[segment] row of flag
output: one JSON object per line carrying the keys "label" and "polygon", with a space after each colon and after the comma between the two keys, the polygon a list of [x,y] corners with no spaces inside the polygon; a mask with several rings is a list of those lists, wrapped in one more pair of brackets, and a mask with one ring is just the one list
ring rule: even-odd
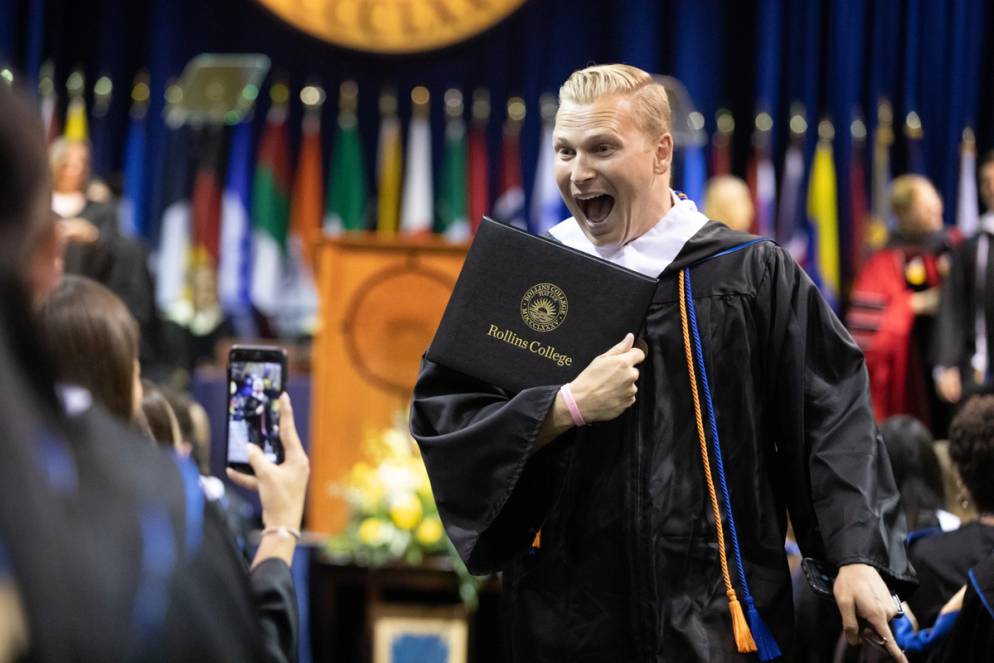
{"label": "row of flag", "polygon": [[[162,180],[153,186],[147,173],[153,160],[146,143],[149,91],[147,81],[139,78],[133,87],[129,129],[125,145],[120,224],[123,233],[148,239],[154,247],[158,306],[168,317],[199,332],[208,332],[221,316],[230,316],[241,333],[252,334],[253,309],[278,324],[277,333],[290,336],[312,333],[316,321],[317,299],[314,284],[315,248],[321,236],[371,228],[384,234],[426,235],[435,231],[454,241],[467,241],[485,213],[522,228],[542,231],[561,220],[565,213],[549,166],[537,179],[533,219],[528,222],[521,167],[520,132],[525,112],[524,102],[515,96],[508,101],[500,158],[499,194],[491,207],[486,128],[489,118],[489,96],[481,90],[473,95],[472,120],[467,128],[460,91],[446,91],[445,149],[436,185],[429,114],[430,94],[423,86],[412,90],[413,111],[403,147],[396,97],[387,91],[380,98],[382,115],[376,164],[376,198],[371,197],[356,112],[358,92],[354,82],[342,84],[330,163],[325,176],[321,145],[323,90],[309,85],[300,91],[304,109],[296,164],[291,163],[288,117],[289,87],[277,82],[270,91],[271,105],[256,146],[252,146],[252,118],[228,128],[170,126]],[[73,141],[90,139],[86,106],[79,81],[70,81],[63,136]],[[60,135],[53,85],[45,78],[40,90],[42,113],[51,138]],[[541,160],[551,161],[551,124],[555,108],[554,100],[542,99],[549,148]]]}
{"label": "row of flag", "polygon": [[[789,140],[778,179],[771,148],[772,119],[764,112],[756,116],[746,177],[756,214],[751,232],[776,239],[804,267],[836,310],[842,308],[846,285],[850,284],[870,251],[883,245],[893,225],[889,209],[890,183],[892,179],[891,151],[895,141],[891,105],[883,99],[878,106],[878,121],[871,136],[858,116],[850,125],[851,150],[847,181],[838,181],[834,152],[835,128],[827,118],[817,124],[817,142],[808,162],[806,151],[808,125],[802,109],[796,106],[791,109]],[[695,201],[703,198],[703,178],[699,173],[707,161],[709,177],[731,174],[731,141],[734,122],[727,111],[720,111],[716,119],[717,129],[708,141],[683,147],[675,182]],[[979,217],[976,183],[976,149],[972,129],[965,127],[960,154],[956,225],[964,237],[975,233]],[[904,132],[908,172],[925,175],[922,125],[917,113],[911,112],[905,119]],[[869,178],[865,175],[868,152],[871,169]],[[848,209],[840,209],[840,200],[848,200]],[[849,222],[844,234],[839,224]]]}
{"label": "row of flag", "polygon": [[[486,128],[490,113],[489,95],[481,89],[472,94],[468,124],[461,92],[452,89],[445,92],[445,146],[437,178],[433,170],[428,90],[419,86],[412,91],[412,113],[404,144],[395,95],[387,91],[380,98],[381,117],[374,184],[368,183],[356,112],[358,89],[351,81],[342,85],[330,163],[324,175],[321,145],[323,90],[309,85],[299,93],[304,107],[296,166],[291,163],[288,119],[289,87],[279,82],[270,90],[271,106],[257,146],[249,119],[228,131],[172,127],[164,162],[168,167],[154,206],[151,201],[145,140],[149,91],[146,80],[137,80],[132,91],[131,122],[126,143],[121,225],[124,232],[153,239],[156,248],[159,307],[179,323],[207,329],[220,312],[246,324],[239,330],[248,334],[252,308],[280,322],[280,334],[295,335],[313,332],[317,306],[314,284],[314,248],[322,235],[374,228],[381,233],[442,234],[456,242],[469,239],[484,213],[540,235],[566,216],[553,176],[552,129],[557,102],[549,95],[541,99],[542,136],[530,210],[526,210],[521,164],[520,132],[526,109],[522,98],[509,98],[502,133],[499,194],[491,207]],[[851,123],[852,153],[848,183],[837,182],[833,152],[834,129],[827,119],[818,124],[818,140],[809,164],[804,149],[808,127],[802,111],[791,110],[789,143],[777,178],[770,142],[772,119],[765,112],[757,115],[746,177],[756,210],[754,232],[777,239],[806,268],[835,307],[869,248],[886,238],[891,146],[894,141],[890,107],[883,102],[871,142],[872,166],[869,192],[863,168],[868,130],[858,118]],[[706,177],[730,173],[733,120],[729,112],[720,110],[711,139],[679,148],[674,185],[700,203]],[[964,234],[970,234],[977,218],[972,139],[965,131],[958,219]],[[64,135],[72,139],[87,139],[87,112],[79,82],[70,79]],[[905,127],[910,169],[923,169],[920,120],[910,113]],[[53,87],[43,76],[40,98],[50,137],[58,134]],[[848,187],[849,246],[840,246],[839,186]],[[102,102],[95,88],[95,109]]]}

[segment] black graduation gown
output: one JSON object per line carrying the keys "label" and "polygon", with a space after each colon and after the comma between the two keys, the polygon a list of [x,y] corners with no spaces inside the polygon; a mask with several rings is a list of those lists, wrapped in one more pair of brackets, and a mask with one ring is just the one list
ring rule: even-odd
{"label": "black graduation gown", "polygon": [[928,625],[933,623],[942,607],[965,584],[969,569],[987,557],[994,549],[994,526],[975,521],[963,525],[955,530],[916,537],[909,545],[909,554],[919,579],[919,588],[908,602],[919,624]]}
{"label": "black graduation gown", "polygon": [[[637,403],[619,418],[569,432],[533,454],[534,442],[560,385],[541,386],[512,395],[425,360],[414,391],[410,427],[420,446],[447,533],[473,573],[503,570],[508,659],[515,661],[677,661],[750,660],[736,653],[720,570],[713,522],[703,475],[681,335],[677,280],[680,269],[753,237],[708,222],[662,274],[643,329],[648,352],[640,372]],[[693,267],[694,296],[713,393],[733,509],[749,582],[760,612],[789,659],[793,623],[790,582],[784,548],[788,510],[803,553],[835,563],[864,562],[877,566],[888,581],[903,589],[914,582],[903,548],[904,523],[886,452],[873,422],[863,356],[803,271],[780,246],[767,241]],[[534,534],[541,527],[541,548],[529,550]]]}
{"label": "black graduation gown", "polygon": [[967,580],[963,606],[950,633],[939,650],[931,660],[946,663],[958,663],[968,661],[990,661],[994,650],[994,556],[990,556],[972,569]]}
{"label": "black graduation gown", "polygon": [[[935,337],[936,365],[960,368],[965,399],[974,393],[989,393],[994,387],[990,381],[991,369],[987,370],[988,376],[977,376],[971,364],[971,359],[976,349],[975,319],[980,305],[986,322],[988,342],[989,366],[994,354],[994,297],[987,295],[994,292],[994,236],[981,229],[975,236],[959,245],[953,253],[948,277],[943,284],[936,322],[937,330]],[[988,255],[986,274],[978,278],[977,261],[978,245],[982,237],[987,237]]]}

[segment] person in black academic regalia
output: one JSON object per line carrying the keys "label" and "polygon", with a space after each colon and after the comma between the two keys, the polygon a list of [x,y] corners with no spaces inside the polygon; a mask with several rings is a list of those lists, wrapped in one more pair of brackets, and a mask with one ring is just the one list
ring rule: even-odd
{"label": "person in black academic regalia", "polygon": [[508,661],[733,661],[792,657],[793,643],[791,584],[784,549],[788,513],[802,552],[839,568],[834,590],[849,638],[859,639],[856,614],[863,616],[900,661],[886,621],[898,611],[890,592],[906,592],[915,582],[903,548],[904,518],[883,444],[873,421],[864,357],[806,275],[780,246],[708,221],[689,200],[669,189],[673,148],[667,93],[645,72],[622,64],[576,71],[562,87],[555,129],[556,178],[572,217],[550,230],[558,242],[660,279],[641,332],[644,350],[629,335],[593,361],[571,382],[507,392],[424,359],[412,398],[411,431],[419,443],[446,531],[472,573],[503,572]]}
{"label": "person in black academic regalia", "polygon": [[964,593],[959,603],[959,612],[951,630],[929,660],[933,663],[960,663],[966,661],[981,661],[990,660],[994,647],[994,553],[969,571]]}
{"label": "person in black academic regalia", "polygon": [[994,234],[994,150],[983,157],[978,167],[979,188],[986,210],[980,218],[976,234],[962,243],[952,255],[949,275],[942,290],[937,318],[936,349],[938,365],[934,373],[936,391],[945,400],[953,404],[976,393],[990,393],[994,388],[990,358],[990,330],[994,328],[994,254],[991,245]]}

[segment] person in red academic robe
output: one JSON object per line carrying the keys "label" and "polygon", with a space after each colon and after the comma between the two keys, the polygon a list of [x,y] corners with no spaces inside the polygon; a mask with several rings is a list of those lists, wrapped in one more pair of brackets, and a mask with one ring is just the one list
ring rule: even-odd
{"label": "person in red academic robe", "polygon": [[887,245],[875,252],[863,267],[853,287],[847,321],[851,334],[865,354],[870,379],[873,408],[879,422],[895,414],[909,414],[936,428],[936,409],[927,378],[934,362],[929,355],[933,323],[938,306],[940,285],[948,270],[949,252],[954,238],[943,232],[942,216],[943,204],[939,194],[927,179],[918,175],[905,175],[895,179],[892,186],[891,205],[897,224]]}

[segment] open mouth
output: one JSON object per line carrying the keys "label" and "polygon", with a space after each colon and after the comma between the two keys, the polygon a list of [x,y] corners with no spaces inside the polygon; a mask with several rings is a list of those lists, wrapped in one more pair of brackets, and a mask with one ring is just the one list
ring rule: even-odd
{"label": "open mouth", "polygon": [[607,194],[595,194],[584,198],[576,197],[575,199],[581,211],[586,219],[592,223],[599,223],[605,220],[613,209],[614,202],[614,198]]}

